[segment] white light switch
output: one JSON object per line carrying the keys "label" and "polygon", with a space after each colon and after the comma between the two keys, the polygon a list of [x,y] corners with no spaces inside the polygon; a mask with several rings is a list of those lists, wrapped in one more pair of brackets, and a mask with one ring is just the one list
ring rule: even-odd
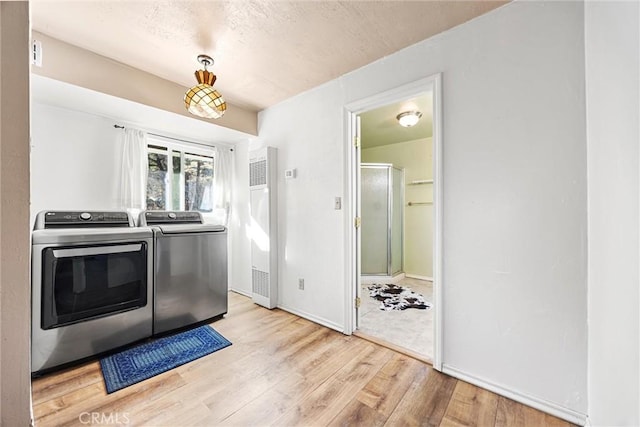
{"label": "white light switch", "polygon": [[341,208],[341,197],[335,197],[334,209],[336,210],[340,210]]}
{"label": "white light switch", "polygon": [[33,40],[32,42],[31,63],[36,66],[38,67],[42,67],[42,45],[41,41],[37,40]]}

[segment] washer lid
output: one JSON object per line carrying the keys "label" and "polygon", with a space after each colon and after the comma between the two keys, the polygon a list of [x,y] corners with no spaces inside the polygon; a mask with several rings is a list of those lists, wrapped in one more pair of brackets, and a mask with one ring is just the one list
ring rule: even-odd
{"label": "washer lid", "polygon": [[163,234],[173,234],[196,233],[204,233],[221,232],[225,232],[226,228],[221,225],[199,224],[160,224],[153,226],[160,229]]}

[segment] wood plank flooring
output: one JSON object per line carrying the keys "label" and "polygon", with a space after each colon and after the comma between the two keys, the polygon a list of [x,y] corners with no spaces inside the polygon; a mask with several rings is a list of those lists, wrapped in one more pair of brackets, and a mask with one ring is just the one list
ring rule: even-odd
{"label": "wood plank flooring", "polygon": [[280,310],[268,310],[254,304],[245,296],[229,293],[229,315],[211,325],[232,342],[232,346],[143,382],[107,395],[98,361],[51,374],[33,381],[33,405],[37,427],[54,426],[114,425],[145,426],[380,426],[384,425],[463,426],[566,426],[570,424],[526,406],[435,371],[427,364],[355,336],[346,336]]}

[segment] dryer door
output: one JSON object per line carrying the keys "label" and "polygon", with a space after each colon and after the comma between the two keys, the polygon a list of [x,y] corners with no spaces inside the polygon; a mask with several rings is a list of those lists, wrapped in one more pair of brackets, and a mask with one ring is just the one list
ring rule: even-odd
{"label": "dryer door", "polygon": [[121,244],[114,244],[87,246],[48,247],[42,250],[42,310],[41,325],[42,329],[48,329],[121,312],[145,306],[147,302],[147,242],[128,242]]}

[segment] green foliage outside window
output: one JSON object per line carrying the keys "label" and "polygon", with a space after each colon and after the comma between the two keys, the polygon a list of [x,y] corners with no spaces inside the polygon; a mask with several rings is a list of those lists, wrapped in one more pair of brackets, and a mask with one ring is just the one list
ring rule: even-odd
{"label": "green foliage outside window", "polygon": [[[213,157],[183,152],[175,150],[170,151],[165,147],[150,144],[148,158],[147,205],[148,210],[194,210],[202,212],[211,212],[213,208],[212,190],[213,186]],[[168,170],[168,156],[171,151],[171,175]]]}

